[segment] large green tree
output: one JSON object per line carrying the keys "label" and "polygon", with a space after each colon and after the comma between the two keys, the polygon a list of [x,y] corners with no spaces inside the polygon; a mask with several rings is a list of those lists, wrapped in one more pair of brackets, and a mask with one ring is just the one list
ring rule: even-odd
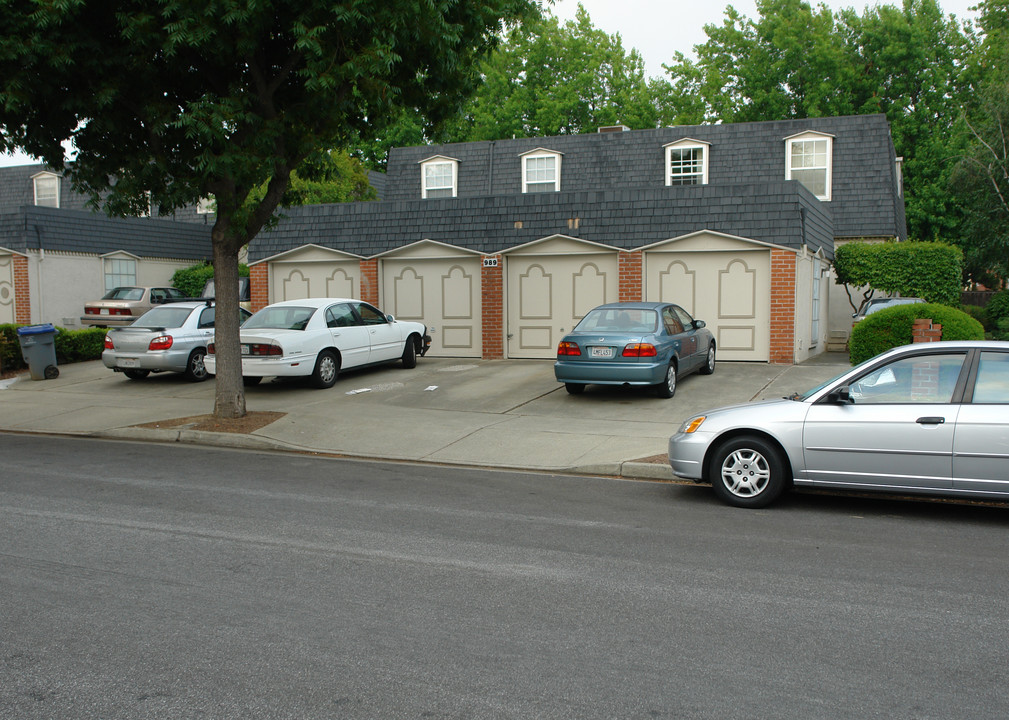
{"label": "large green tree", "polygon": [[[345,148],[353,138],[374,136],[399,107],[417,108],[426,123],[436,123],[455,112],[461,100],[477,85],[476,63],[496,44],[505,23],[536,13],[534,0],[103,0],[0,0],[0,151],[21,150],[68,174],[77,188],[113,215],[137,214],[150,203],[167,213],[211,195],[216,199],[217,218],[212,231],[212,252],[221,309],[217,331],[218,372],[214,413],[222,418],[245,415],[237,324],[238,252],[271,220],[277,207],[290,200],[290,173],[321,148]],[[70,138],[78,151],[73,163],[65,163],[62,142]],[[249,202],[250,193],[266,183],[259,202]]]}

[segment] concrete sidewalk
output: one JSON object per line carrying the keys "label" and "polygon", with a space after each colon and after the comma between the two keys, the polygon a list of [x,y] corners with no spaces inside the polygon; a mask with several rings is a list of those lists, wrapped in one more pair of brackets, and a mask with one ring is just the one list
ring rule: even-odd
{"label": "concrete sidewalk", "polygon": [[583,395],[571,396],[553,379],[552,360],[518,360],[496,361],[422,358],[415,370],[405,370],[396,365],[342,374],[334,388],[320,391],[300,382],[274,381],[246,389],[247,410],[285,413],[279,420],[248,434],[140,428],[136,425],[211,413],[214,401],[214,381],[192,385],[179,375],[164,373],[135,382],[106,368],[98,361],[61,366],[59,379],[32,382],[27,374],[0,383],[0,430],[322,453],[359,457],[659,479],[673,478],[667,464],[638,462],[665,453],[668,438],[688,416],[716,406],[790,394],[829,379],[849,367],[846,354],[826,354],[798,366],[719,362],[713,375],[682,378],[673,400],[658,399],[645,389],[590,386]]}

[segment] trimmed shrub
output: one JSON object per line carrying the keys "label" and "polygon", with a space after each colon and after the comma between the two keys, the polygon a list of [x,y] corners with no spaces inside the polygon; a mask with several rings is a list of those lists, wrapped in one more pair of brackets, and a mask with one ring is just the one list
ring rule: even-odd
{"label": "trimmed shrub", "polygon": [[960,309],[981,323],[985,331],[988,332],[992,330],[991,322],[986,308],[981,306],[961,304]]}
{"label": "trimmed shrub", "polygon": [[986,308],[985,307],[992,328],[998,327],[999,321],[1009,318],[1009,290],[1002,290],[992,295]]}
{"label": "trimmed shrub", "polygon": [[855,287],[868,286],[881,291],[898,293],[905,297],[919,297],[929,302],[956,306],[960,301],[963,258],[960,248],[939,242],[887,242],[875,244],[852,242],[836,248],[834,266],[838,283]]}
{"label": "trimmed shrub", "polygon": [[[174,271],[171,283],[188,297],[200,297],[207,282],[215,276],[212,264],[203,263]],[[239,264],[239,277],[249,277],[250,273],[248,266],[244,264]]]}
{"label": "trimmed shrub", "polygon": [[891,348],[912,343],[912,327],[915,320],[921,318],[931,318],[934,324],[942,325],[943,340],[985,340],[984,329],[980,322],[961,310],[943,305],[926,303],[918,304],[898,305],[875,312],[854,326],[849,341],[849,357],[853,366]]}
{"label": "trimmed shrub", "polygon": [[[58,365],[99,359],[104,349],[104,338],[107,331],[102,328],[87,328],[72,330],[57,327],[58,332],[54,339],[54,344]],[[0,328],[0,368],[4,371],[22,370],[27,367],[22,354],[17,328],[25,326],[18,324],[2,324]]]}

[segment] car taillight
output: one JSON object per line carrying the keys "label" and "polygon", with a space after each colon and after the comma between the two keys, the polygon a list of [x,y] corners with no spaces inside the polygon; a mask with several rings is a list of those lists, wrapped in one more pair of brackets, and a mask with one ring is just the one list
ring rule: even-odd
{"label": "car taillight", "polygon": [[558,344],[557,355],[560,356],[580,356],[581,354],[580,349],[576,343],[563,341]]}
{"label": "car taillight", "polygon": [[100,314],[100,312],[98,308],[94,307],[90,307],[86,306],[85,309],[85,314],[92,315]]}
{"label": "car taillight", "polygon": [[149,350],[153,351],[160,350],[166,350],[172,347],[173,343],[173,337],[169,335],[162,335],[164,336],[159,336],[151,340],[149,346]]}
{"label": "car taillight", "polygon": [[207,349],[207,354],[210,355],[215,354],[215,344],[212,342],[208,344]]}
{"label": "car taillight", "polygon": [[657,351],[654,345],[647,343],[633,343],[625,346],[622,355],[625,357],[654,357],[657,355]]}
{"label": "car taillight", "polygon": [[283,356],[283,349],[278,345],[270,344],[248,344],[248,355],[253,356]]}
{"label": "car taillight", "polygon": [[115,349],[113,342],[110,336],[106,335],[104,339],[104,349],[107,349],[111,350]]}
{"label": "car taillight", "polygon": [[109,312],[110,315],[131,316],[132,314],[131,310],[127,308],[111,308]]}

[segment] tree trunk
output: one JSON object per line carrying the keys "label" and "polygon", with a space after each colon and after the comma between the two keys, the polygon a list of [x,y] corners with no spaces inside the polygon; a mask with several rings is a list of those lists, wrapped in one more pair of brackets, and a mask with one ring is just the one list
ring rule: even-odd
{"label": "tree trunk", "polygon": [[212,232],[213,260],[216,294],[215,330],[216,384],[214,415],[219,418],[239,418],[247,414],[241,368],[241,358],[239,336],[239,303],[238,246],[220,226],[220,217]]}

